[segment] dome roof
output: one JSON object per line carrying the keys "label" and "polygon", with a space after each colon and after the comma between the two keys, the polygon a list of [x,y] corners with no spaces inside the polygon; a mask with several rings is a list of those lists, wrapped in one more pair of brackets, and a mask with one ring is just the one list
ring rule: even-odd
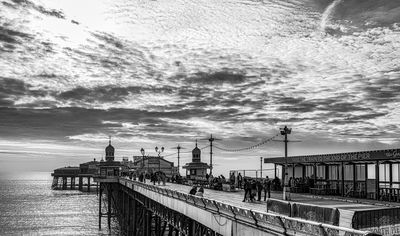
{"label": "dome roof", "polygon": [[196,141],[196,145],[194,149],[193,148],[192,153],[199,153],[200,151],[200,150],[197,146],[197,139]]}
{"label": "dome roof", "polygon": [[105,152],[114,152],[115,149],[114,148],[111,144],[111,138],[109,141],[109,145],[107,146],[105,150],[107,151]]}
{"label": "dome roof", "polygon": [[110,144],[106,147],[106,151],[114,151],[114,147]]}

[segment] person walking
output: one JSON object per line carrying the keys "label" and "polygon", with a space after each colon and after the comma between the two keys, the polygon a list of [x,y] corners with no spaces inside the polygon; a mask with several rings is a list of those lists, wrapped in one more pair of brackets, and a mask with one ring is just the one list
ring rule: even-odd
{"label": "person walking", "polygon": [[251,190],[250,201],[252,202],[254,201],[257,191],[257,185],[255,180],[253,179],[251,183],[251,188],[250,192]]}
{"label": "person walking", "polygon": [[242,184],[243,178],[240,172],[237,177],[238,184],[238,188],[241,189],[242,188]]}
{"label": "person walking", "polygon": [[161,177],[161,172],[156,172],[155,175],[158,185],[160,185]]}
{"label": "person walking", "polygon": [[157,180],[157,177],[155,173],[151,173],[150,177],[151,183],[152,181],[154,186]]}
{"label": "person walking", "polygon": [[165,185],[166,187],[166,178],[167,178],[165,173],[163,172],[161,172],[161,179],[164,187]]}
{"label": "person walking", "polygon": [[263,188],[263,183],[262,185],[261,180],[257,180],[256,182],[257,194],[257,201],[261,201],[261,196]]}
{"label": "person walking", "polygon": [[266,200],[267,195],[269,199],[270,197],[271,185],[271,181],[267,175],[266,178],[264,181],[264,201],[266,201]]}
{"label": "person walking", "polygon": [[247,195],[251,195],[251,183],[245,179],[244,180],[244,190],[245,190],[243,202],[245,202],[247,199],[248,201],[248,199]]}

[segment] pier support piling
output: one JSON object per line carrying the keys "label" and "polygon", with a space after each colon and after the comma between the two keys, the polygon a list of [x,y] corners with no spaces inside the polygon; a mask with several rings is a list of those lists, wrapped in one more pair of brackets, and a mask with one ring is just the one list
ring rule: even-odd
{"label": "pier support piling", "polygon": [[82,177],[79,177],[79,186],[78,187],[80,191],[82,191],[83,181]]}

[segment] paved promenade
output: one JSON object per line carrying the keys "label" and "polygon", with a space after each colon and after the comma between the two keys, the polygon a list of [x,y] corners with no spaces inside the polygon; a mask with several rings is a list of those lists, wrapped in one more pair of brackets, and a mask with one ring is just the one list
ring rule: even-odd
{"label": "paved promenade", "polygon": [[[315,196],[308,194],[297,194],[291,193],[291,198],[292,202],[297,202],[312,205],[351,211],[356,211],[372,209],[387,208],[395,206],[400,207],[400,203],[392,203],[363,199],[349,198],[345,198],[334,196]],[[236,192],[229,192],[205,189],[204,196],[205,197],[224,202],[240,207],[262,211],[267,211],[266,202],[261,199],[263,201],[246,202],[242,202],[244,195],[244,191],[240,190]],[[185,193],[189,193],[191,186],[175,184],[173,183],[166,183],[166,186],[160,185],[158,186],[175,190]],[[271,198],[282,200],[282,192],[271,192]]]}

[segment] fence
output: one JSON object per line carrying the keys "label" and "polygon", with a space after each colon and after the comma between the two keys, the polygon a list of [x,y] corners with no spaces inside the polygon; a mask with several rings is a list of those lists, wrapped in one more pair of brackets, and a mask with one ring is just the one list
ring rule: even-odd
{"label": "fence", "polygon": [[[260,178],[264,178],[267,176],[271,179],[273,179],[274,178],[275,170],[270,168],[266,169],[259,169],[241,170],[231,170],[230,172],[230,176],[233,172],[237,177],[239,173],[243,176],[241,177]],[[276,175],[279,179],[281,177],[279,168],[277,168],[276,171]]]}

